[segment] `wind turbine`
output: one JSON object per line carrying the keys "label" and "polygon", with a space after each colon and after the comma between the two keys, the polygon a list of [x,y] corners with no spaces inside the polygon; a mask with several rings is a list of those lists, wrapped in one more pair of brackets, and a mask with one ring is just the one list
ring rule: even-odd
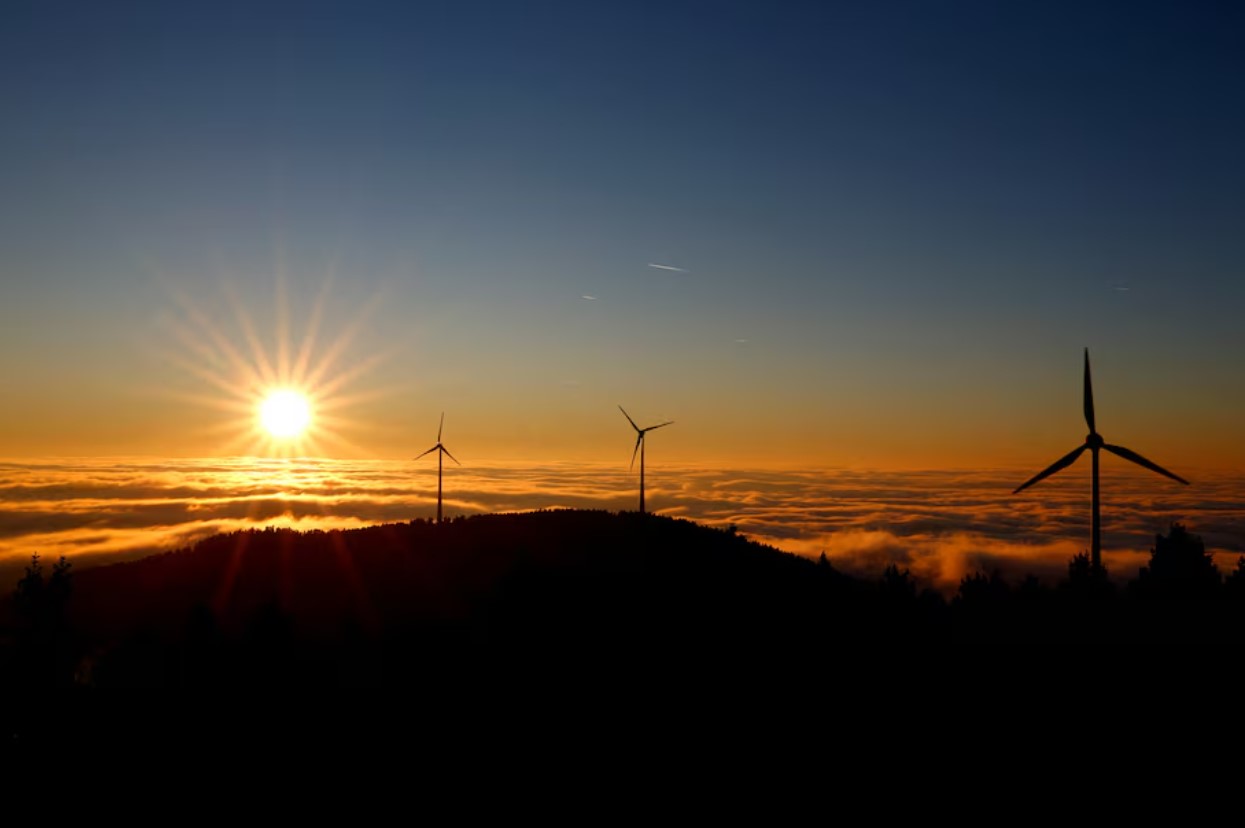
{"label": "wind turbine", "polygon": [[631,462],[630,468],[634,468],[636,452],[640,457],[640,479],[639,510],[641,514],[645,513],[644,460],[645,435],[651,431],[672,424],[672,420],[641,429],[619,404],[620,409],[637,433],[637,439]]}
{"label": "wind turbine", "polygon": [[441,416],[436,444],[413,459],[419,459],[434,451],[438,451],[438,488],[436,521],[438,525],[442,522],[442,472],[443,456],[449,456],[456,464],[461,465],[443,445],[441,441],[444,421],[444,411]]}
{"label": "wind turbine", "polygon": [[1097,570],[1101,565],[1099,470],[1099,450],[1104,449],[1136,464],[1186,485],[1188,481],[1150,461],[1127,448],[1106,443],[1096,431],[1088,350],[1086,347],[1084,359],[1083,402],[1084,417],[1090,430],[1084,443],[1014,490],[1013,495],[1070,465],[1088,448],[1092,455],[1092,533],[1091,564]]}

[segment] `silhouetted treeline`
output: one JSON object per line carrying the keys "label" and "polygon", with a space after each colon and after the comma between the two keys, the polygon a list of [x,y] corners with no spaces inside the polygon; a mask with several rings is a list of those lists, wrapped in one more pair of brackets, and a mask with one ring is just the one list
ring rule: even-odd
{"label": "silhouetted treeline", "polygon": [[1068,686],[1162,675],[1168,671],[1228,673],[1245,618],[1245,557],[1225,578],[1195,535],[1178,525],[1157,538],[1148,565],[1129,583],[1116,585],[1083,554],[1070,561],[1066,578],[1054,586],[979,572],[965,578],[952,598],[918,585],[911,573],[892,565],[875,581],[848,576],[824,558],[813,561],[749,541],[736,533],[663,517],[593,511],[546,511],[456,519],[440,526],[424,521],[336,532],[251,531],[213,537],[189,548],[132,562],[74,571],[63,560],[48,570],[36,558],[3,611],[0,675],[6,687],[243,689],[268,688],[496,688],[512,700],[526,692],[574,694],[692,684],[703,686],[764,681],[802,687],[852,686],[886,688],[953,684],[1003,692],[1011,685]]}

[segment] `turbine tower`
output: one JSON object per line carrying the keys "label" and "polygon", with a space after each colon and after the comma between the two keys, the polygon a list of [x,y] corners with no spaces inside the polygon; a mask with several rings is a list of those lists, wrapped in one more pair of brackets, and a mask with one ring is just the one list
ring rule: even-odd
{"label": "turbine tower", "polygon": [[461,465],[443,445],[441,441],[444,421],[444,411],[441,416],[436,444],[416,457],[416,460],[434,451],[438,452],[438,483],[437,502],[436,523],[441,525],[442,519],[442,476],[443,456],[449,456],[456,464]]}
{"label": "turbine tower", "polygon": [[620,409],[637,433],[637,439],[631,462],[630,468],[634,468],[636,453],[639,452],[640,462],[639,512],[645,514],[645,493],[644,476],[645,460],[644,447],[646,434],[651,431],[674,423],[669,421],[641,429],[619,404]]}
{"label": "turbine tower", "polygon": [[1084,443],[1014,490],[1013,495],[1070,465],[1088,448],[1092,453],[1092,531],[1091,564],[1097,570],[1101,565],[1099,470],[1099,450],[1104,449],[1136,464],[1186,485],[1188,481],[1150,461],[1127,448],[1106,443],[1096,430],[1088,349],[1086,347],[1084,356],[1083,411],[1089,431]]}

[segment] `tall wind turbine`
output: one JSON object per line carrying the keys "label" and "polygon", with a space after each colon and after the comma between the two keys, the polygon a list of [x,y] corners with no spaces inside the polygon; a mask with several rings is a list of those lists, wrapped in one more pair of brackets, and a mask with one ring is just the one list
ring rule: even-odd
{"label": "tall wind turbine", "polygon": [[1092,536],[1091,559],[1092,566],[1097,570],[1101,565],[1099,471],[1099,450],[1104,449],[1136,464],[1186,485],[1188,481],[1150,461],[1127,448],[1106,443],[1096,431],[1088,350],[1086,347],[1084,358],[1083,411],[1089,431],[1083,444],[1014,490],[1013,495],[1070,465],[1088,448],[1092,455]]}
{"label": "tall wind turbine", "polygon": [[637,433],[637,439],[631,462],[630,468],[634,468],[636,453],[639,452],[640,462],[640,477],[639,510],[641,514],[645,513],[645,496],[644,473],[645,462],[644,455],[645,435],[651,431],[672,424],[672,420],[641,429],[620,405],[619,408]]}
{"label": "tall wind turbine", "polygon": [[444,411],[441,416],[438,432],[437,441],[434,446],[417,456],[416,460],[434,451],[438,452],[438,488],[436,521],[438,525],[442,522],[442,472],[443,456],[449,456],[456,464],[461,465],[443,445],[441,441],[444,421]]}

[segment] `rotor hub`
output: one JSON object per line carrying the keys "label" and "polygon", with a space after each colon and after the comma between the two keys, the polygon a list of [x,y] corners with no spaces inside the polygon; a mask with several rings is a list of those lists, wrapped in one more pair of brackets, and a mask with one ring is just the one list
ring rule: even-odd
{"label": "rotor hub", "polygon": [[1105,442],[1101,436],[1095,432],[1092,432],[1086,436],[1086,445],[1090,448],[1096,450],[1101,448]]}

